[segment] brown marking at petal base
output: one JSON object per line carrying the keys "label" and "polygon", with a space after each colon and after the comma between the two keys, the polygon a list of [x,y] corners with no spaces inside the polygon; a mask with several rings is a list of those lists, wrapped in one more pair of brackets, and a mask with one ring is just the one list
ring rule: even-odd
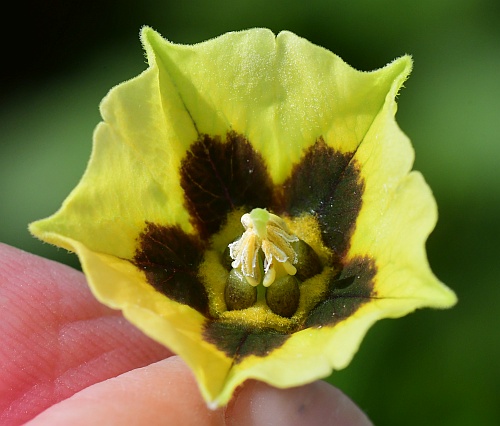
{"label": "brown marking at petal base", "polygon": [[178,227],[166,227],[151,223],[147,223],[145,229],[139,237],[139,246],[136,252],[133,262],[138,268],[144,271],[148,282],[158,291],[174,301],[190,306],[203,314],[208,315],[208,296],[204,286],[197,276],[198,267],[202,260],[204,248],[200,240],[187,234]]}
{"label": "brown marking at petal base", "polygon": [[318,303],[309,313],[305,322],[304,327],[325,326],[331,326],[351,316],[363,305],[376,297],[374,290],[374,279],[377,269],[375,263],[371,258],[365,257],[357,257],[347,263],[340,275],[330,282],[324,300]]}
{"label": "brown marking at petal base", "polygon": [[337,256],[342,257],[347,253],[350,243],[350,239],[355,228],[357,218],[361,208],[364,185],[352,153],[341,153],[328,146],[321,137],[315,144],[308,149],[300,162],[294,166],[290,178],[283,184],[282,200],[277,203],[282,206],[276,210],[280,212],[287,212],[293,216],[298,216],[305,212],[316,215],[321,230],[323,240],[326,246],[334,250]]}
{"label": "brown marking at petal base", "polygon": [[232,358],[235,364],[240,362],[246,357],[252,355],[262,357],[266,356],[272,351],[281,347],[290,336],[290,335],[271,329],[259,329],[242,325],[232,324],[216,321],[208,321],[205,326],[203,333],[204,340],[215,345],[220,350],[224,352],[228,357]]}
{"label": "brown marking at petal base", "polygon": [[241,135],[232,132],[227,134],[226,141],[222,142],[219,136],[211,137],[203,134],[199,140],[193,143],[182,162],[180,170],[181,178],[181,185],[185,194],[186,206],[191,215],[193,223],[202,238],[207,238],[219,231],[228,213],[236,208],[245,206],[250,210],[256,207],[265,207],[269,205],[272,198],[273,187],[262,156],[254,151],[252,145]]}

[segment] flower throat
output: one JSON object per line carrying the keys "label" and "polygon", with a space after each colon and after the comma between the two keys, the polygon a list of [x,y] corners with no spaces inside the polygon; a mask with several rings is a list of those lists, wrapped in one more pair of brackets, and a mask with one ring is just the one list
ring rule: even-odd
{"label": "flower throat", "polygon": [[321,272],[322,266],[318,256],[309,245],[290,232],[285,222],[279,217],[261,208],[255,208],[250,212],[242,215],[241,222],[245,230],[240,237],[228,245],[224,253],[224,263],[229,271],[225,289],[225,300],[228,310],[236,310],[248,308],[254,305],[259,297],[264,298],[269,308],[275,313],[284,317],[292,317],[297,309],[300,297],[300,284],[305,280]]}

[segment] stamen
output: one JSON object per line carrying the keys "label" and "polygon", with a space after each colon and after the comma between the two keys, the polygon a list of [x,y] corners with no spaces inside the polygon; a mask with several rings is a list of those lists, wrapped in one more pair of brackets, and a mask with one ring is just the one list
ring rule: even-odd
{"label": "stamen", "polygon": [[[241,221],[245,231],[239,240],[229,244],[230,255],[233,260],[232,267],[239,268],[250,285],[256,286],[262,281],[264,286],[268,287],[278,278],[285,275],[295,275],[297,269],[292,265],[297,263],[298,257],[291,243],[299,241],[298,237],[290,233],[284,221],[280,218],[264,209],[257,208],[248,213],[243,215]],[[262,272],[264,272],[264,279],[262,280]],[[265,258],[262,262],[262,253]]]}

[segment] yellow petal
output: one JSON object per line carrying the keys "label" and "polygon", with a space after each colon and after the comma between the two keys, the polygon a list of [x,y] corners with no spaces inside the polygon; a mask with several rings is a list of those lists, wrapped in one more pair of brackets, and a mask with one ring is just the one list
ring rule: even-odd
{"label": "yellow petal", "polygon": [[[170,111],[176,108],[175,97],[169,101],[168,108],[164,107],[162,96],[167,89],[160,90],[157,69],[150,68],[140,76],[111,90],[101,104],[102,117],[107,121],[99,124],[95,130],[93,152],[87,169],[79,184],[65,201],[59,211],[50,218],[31,224],[30,230],[41,239],[71,250],[58,235],[67,236],[81,242],[94,251],[105,253],[128,259],[133,257],[137,238],[147,222],[167,224],[172,223],[178,224],[188,231],[192,229],[188,213],[184,207],[184,195],[179,182],[179,163],[186,150],[181,142],[196,139],[196,135],[188,125],[181,136],[181,128],[173,129],[165,119],[165,108]],[[182,125],[182,114],[172,122]],[[158,141],[171,141],[162,144]]]}
{"label": "yellow petal", "polygon": [[456,296],[451,290],[438,281],[431,271],[426,256],[425,241],[437,222],[437,209],[431,191],[418,171],[409,173],[413,162],[413,150],[408,139],[398,127],[394,118],[396,110],[395,97],[411,68],[409,60],[389,91],[384,107],[374,121],[353,159],[360,171],[360,176],[364,183],[361,208],[347,257],[368,256],[375,260],[378,269],[375,288],[379,299],[387,299],[379,306],[390,307],[391,313],[387,312],[387,316],[401,316],[421,306],[439,307],[443,308],[452,306],[456,301]]}
{"label": "yellow petal", "polygon": [[400,64],[396,62],[389,67],[370,73],[356,71],[334,54],[287,31],[275,35],[267,29],[256,29],[225,34],[215,39],[191,46],[177,45],[168,42],[147,26],[141,35],[151,64],[157,65],[162,81],[171,80],[174,85],[198,132],[213,135],[224,135],[229,129],[248,138],[259,153],[274,160],[268,163],[269,172],[274,181],[280,183],[288,176],[294,163],[298,162],[305,148],[309,147],[321,136],[341,152],[353,152],[359,144],[383,105],[390,85],[400,71]]}

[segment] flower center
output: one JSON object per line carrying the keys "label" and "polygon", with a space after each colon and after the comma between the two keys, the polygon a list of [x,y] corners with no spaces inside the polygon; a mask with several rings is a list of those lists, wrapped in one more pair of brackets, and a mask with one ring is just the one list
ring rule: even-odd
{"label": "flower center", "polygon": [[264,209],[256,208],[240,217],[245,230],[240,239],[228,245],[230,256],[233,260],[231,266],[239,271],[250,285],[255,287],[261,283],[267,288],[277,280],[288,275],[295,275],[297,271],[295,265],[298,261],[298,256],[292,244],[298,242],[299,238],[291,233],[282,219]]}
{"label": "flower center", "polygon": [[243,322],[257,326],[273,323],[272,328],[283,331],[290,330],[321,300],[327,287],[328,279],[336,273],[335,266],[329,262],[333,254],[322,244],[321,233],[316,219],[313,215],[304,214],[298,217],[280,217],[263,208],[257,208],[249,212],[242,210],[235,210],[228,215],[225,225],[211,240],[211,247],[205,252],[204,259],[197,273],[204,284],[209,295],[211,316],[229,321]]}

